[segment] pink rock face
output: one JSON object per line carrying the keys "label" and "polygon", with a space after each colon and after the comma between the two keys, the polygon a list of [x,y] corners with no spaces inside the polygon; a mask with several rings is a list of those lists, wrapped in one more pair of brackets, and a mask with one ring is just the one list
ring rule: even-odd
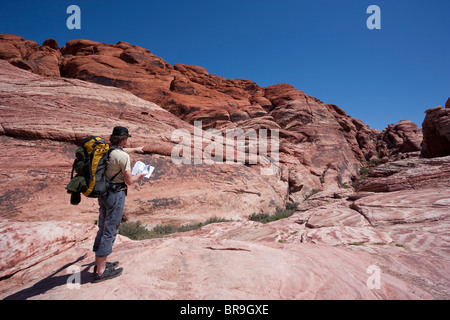
{"label": "pink rock face", "polygon": [[[367,284],[369,275],[366,269],[374,263],[369,253],[341,248],[303,244],[282,244],[264,241],[256,242],[206,238],[201,238],[194,233],[190,236],[177,236],[166,239],[149,240],[140,242],[121,241],[116,246],[112,259],[119,260],[125,271],[123,275],[100,285],[92,283],[92,260],[86,256],[89,252],[86,245],[78,241],[76,247],[67,250],[62,254],[48,258],[37,266],[32,266],[2,282],[1,299],[179,299],[427,299],[431,297],[428,293],[409,283],[389,274],[383,274],[379,289],[370,289]],[[82,290],[68,289],[67,280],[72,273],[68,273],[67,268],[75,266],[80,270],[80,285]],[[43,275],[57,266],[61,268],[42,281],[37,285],[33,275]],[[19,278],[25,283],[20,287],[14,287]],[[53,222],[46,222],[46,228],[55,228]],[[246,231],[252,234],[252,228]]]}
{"label": "pink rock face", "polygon": [[383,164],[372,169],[367,178],[359,182],[356,186],[356,191],[381,192],[388,192],[409,189],[434,188],[446,188],[450,187],[450,156],[430,159],[410,159],[397,161],[390,163]]}
{"label": "pink rock face", "polygon": [[4,187],[0,193],[0,217],[23,221],[62,220],[78,222],[91,222],[97,218],[97,200],[84,198],[79,206],[71,206],[65,188],[70,179],[71,168],[77,143],[87,136],[96,135],[108,139],[114,126],[121,125],[128,127],[133,136],[130,146],[144,146],[145,155],[132,154],[132,162],[139,160],[152,164],[156,169],[152,178],[130,188],[125,214],[132,216],[138,215],[145,221],[157,224],[163,221],[179,223],[190,221],[204,221],[214,215],[235,218],[249,215],[256,211],[274,212],[277,206],[283,206],[287,189],[277,176],[261,176],[259,168],[254,168],[239,164],[233,165],[175,165],[171,159],[171,152],[176,143],[171,142],[172,133],[178,128],[193,133],[193,127],[155,104],[141,99],[122,89],[102,86],[74,79],[46,78],[15,68],[5,61],[0,61],[0,120],[1,130],[0,141],[3,150],[0,164],[1,172],[0,181]]}
{"label": "pink rock face", "polygon": [[[126,213],[143,216],[143,221],[151,211],[154,224],[166,219],[179,223],[200,219],[204,221],[213,215],[231,218],[244,217],[255,212],[274,212],[277,206],[282,207],[289,195],[292,201],[301,201],[314,190],[322,190],[324,186],[350,184],[352,178],[358,174],[360,160],[339,133],[339,127],[325,105],[290,86],[271,88],[269,96],[280,105],[273,111],[283,124],[282,118],[288,119],[291,112],[308,113],[307,100],[317,112],[307,129],[295,124],[297,120],[283,128],[270,116],[235,122],[245,130],[280,129],[280,168],[275,176],[260,176],[260,166],[194,165],[174,166],[169,158],[176,142],[172,142],[172,133],[177,129],[182,129],[192,134],[194,130],[192,126],[151,102],[145,101],[121,89],[96,85],[74,79],[44,78],[15,68],[1,60],[1,83],[0,98],[2,102],[0,130],[5,148],[5,171],[14,171],[14,145],[42,150],[23,160],[21,170],[35,170],[31,176],[21,171],[14,175],[3,176],[9,187],[3,194],[8,209],[2,212],[3,217],[20,216],[22,220],[39,219],[44,211],[47,217],[60,214],[46,208],[51,203],[47,201],[37,207],[38,211],[26,211],[27,202],[23,203],[19,194],[38,193],[61,200],[57,203],[65,203],[67,196],[61,191],[67,182],[75,146],[86,136],[97,135],[108,138],[112,127],[116,125],[126,125],[133,133],[132,146],[144,145],[145,156],[134,156],[133,161],[140,160],[157,164],[155,179],[150,183],[133,187]],[[75,221],[87,221],[89,213],[96,210],[96,201],[86,200],[81,204],[83,215],[76,215]],[[46,150],[47,146],[42,139],[57,141],[50,158]],[[43,183],[44,177],[58,174],[54,184]],[[221,130],[236,128],[223,123]],[[40,159],[42,153],[47,153],[45,160]],[[30,139],[25,143],[17,139]],[[67,212],[77,212],[72,207]],[[208,213],[212,207],[215,213]],[[202,149],[208,145],[203,142]],[[163,178],[158,175],[164,172]]]}
{"label": "pink rock face", "polygon": [[420,198],[415,198],[417,190],[406,190],[391,192],[387,195],[382,193],[362,198],[354,202],[354,208],[366,217],[371,224],[375,226],[383,224],[387,224],[416,223],[426,221],[448,220],[450,213],[450,199],[449,194],[450,188],[432,188],[428,189],[422,189]]}
{"label": "pink rock face", "polygon": [[41,222],[25,223],[2,220],[0,223],[1,247],[0,278],[7,277],[19,271],[40,263],[73,247],[90,237],[96,226],[87,227],[86,225],[66,222]]}

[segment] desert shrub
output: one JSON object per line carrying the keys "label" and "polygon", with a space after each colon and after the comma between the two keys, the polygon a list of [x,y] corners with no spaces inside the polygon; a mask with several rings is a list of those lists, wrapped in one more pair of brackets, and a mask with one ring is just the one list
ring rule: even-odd
{"label": "desert shrub", "polygon": [[284,209],[278,207],[275,213],[272,215],[265,213],[259,213],[257,214],[255,213],[249,216],[249,220],[253,221],[257,221],[265,224],[271,222],[275,221],[292,216],[296,209],[299,203],[295,203],[287,202]]}
{"label": "desert shrub", "polygon": [[249,216],[249,220],[254,221],[256,221],[265,223],[267,223],[263,221],[267,221],[270,216],[270,215],[266,213],[253,213],[253,214]]}
{"label": "desert shrub", "polygon": [[368,175],[369,171],[369,169],[365,167],[361,167],[360,170],[360,175],[361,175],[363,176]]}
{"label": "desert shrub", "polygon": [[151,238],[151,232],[147,229],[145,228],[141,222],[142,221],[139,221],[135,222],[126,222],[121,224],[119,228],[119,234],[127,237],[133,240],[142,240]]}
{"label": "desert shrub", "polygon": [[305,201],[307,200],[312,196],[318,193],[319,191],[317,189],[313,189],[309,194],[303,196]]}
{"label": "desert shrub", "polygon": [[293,210],[295,213],[296,208],[297,210],[298,204],[298,203],[287,202],[285,206],[286,208],[286,210]]}
{"label": "desert shrub", "polygon": [[120,225],[119,230],[119,234],[127,237],[133,240],[143,240],[155,238],[161,238],[167,235],[179,232],[185,232],[198,229],[206,225],[213,223],[217,223],[231,221],[221,218],[213,217],[202,223],[196,223],[184,225],[178,227],[169,224],[165,225],[160,224],[156,226],[150,230],[143,225],[141,221],[133,222],[125,222]]}
{"label": "desert shrub", "polygon": [[177,227],[176,227],[172,225],[156,225],[151,231],[155,236],[156,237],[162,236],[175,233],[177,232]]}

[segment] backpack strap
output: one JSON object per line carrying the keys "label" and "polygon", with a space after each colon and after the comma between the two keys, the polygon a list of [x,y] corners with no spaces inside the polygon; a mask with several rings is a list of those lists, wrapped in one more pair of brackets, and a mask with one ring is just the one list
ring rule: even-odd
{"label": "backpack strap", "polygon": [[74,177],[74,173],[76,164],[78,160],[79,159],[75,159],[73,165],[72,164],[71,179],[75,178]]}
{"label": "backpack strap", "polygon": [[111,179],[108,180],[111,181],[112,181],[123,171],[121,170],[115,174]]}
{"label": "backpack strap", "polygon": [[[110,155],[113,150],[122,150],[122,151],[124,150],[120,147],[115,145],[111,145],[108,151],[108,161],[110,156]],[[113,181],[122,171],[123,170],[119,170],[119,172],[118,172],[110,179],[109,180],[109,181]]]}

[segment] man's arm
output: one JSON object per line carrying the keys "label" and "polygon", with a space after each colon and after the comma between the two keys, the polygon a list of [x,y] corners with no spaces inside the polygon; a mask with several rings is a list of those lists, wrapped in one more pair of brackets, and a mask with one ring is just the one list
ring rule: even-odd
{"label": "man's arm", "polygon": [[142,173],[134,176],[131,174],[131,171],[125,171],[124,174],[125,183],[129,186],[130,186],[139,180],[142,180],[146,175],[146,173]]}
{"label": "man's arm", "polygon": [[124,151],[129,154],[134,153],[142,153],[140,154],[144,153],[143,148],[145,147],[141,146],[143,147],[129,148],[123,148]]}

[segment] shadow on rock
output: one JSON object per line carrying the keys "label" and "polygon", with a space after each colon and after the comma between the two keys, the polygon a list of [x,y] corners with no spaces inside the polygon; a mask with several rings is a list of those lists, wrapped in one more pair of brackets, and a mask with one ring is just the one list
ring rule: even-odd
{"label": "shadow on rock", "polygon": [[[24,300],[43,294],[52,289],[61,286],[73,283],[69,278],[73,277],[73,273],[68,273],[64,275],[56,275],[58,274],[86,258],[87,254],[81,256],[74,261],[63,266],[47,277],[38,282],[32,286],[28,288],[24,289],[4,298],[4,300]],[[93,274],[88,271],[94,265],[93,261],[92,263],[82,265],[82,269],[80,271],[80,285],[84,284],[89,283],[93,280]]]}

